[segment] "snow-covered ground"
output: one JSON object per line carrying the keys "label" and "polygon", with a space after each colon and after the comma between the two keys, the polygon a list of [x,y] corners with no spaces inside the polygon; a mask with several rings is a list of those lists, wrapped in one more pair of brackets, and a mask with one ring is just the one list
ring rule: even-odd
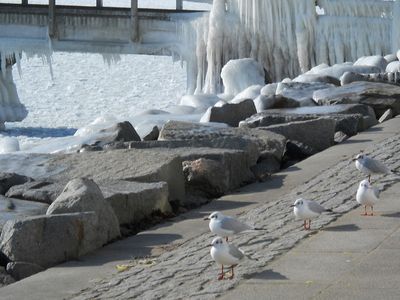
{"label": "snow-covered ground", "polygon": [[[57,52],[52,57],[53,79],[50,73],[48,64],[37,57],[29,58],[23,57],[21,65],[22,70],[21,74],[14,67],[13,74],[20,99],[29,111],[27,118],[21,122],[15,123],[6,123],[6,131],[0,134],[0,154],[17,148],[16,138],[22,151],[27,150],[38,144],[48,144],[50,152],[59,148],[50,146],[50,144],[59,142],[58,137],[73,135],[77,129],[89,124],[99,117],[109,122],[128,120],[137,125],[148,117],[137,115],[145,110],[152,109],[164,110],[173,107],[185,93],[186,87],[186,67],[179,62],[173,62],[171,57],[167,57],[136,55],[121,55],[119,61],[109,64],[103,60],[102,55]],[[174,8],[176,0],[140,0],[138,6],[153,8]],[[95,5],[96,0],[58,0],[56,4],[64,4]],[[210,9],[210,4],[184,1],[184,9]],[[103,5],[126,6],[128,1],[116,0],[105,0]],[[0,0],[1,3],[21,3],[17,0]],[[47,3],[42,0],[29,0],[29,3]],[[183,114],[181,118],[186,119]]]}

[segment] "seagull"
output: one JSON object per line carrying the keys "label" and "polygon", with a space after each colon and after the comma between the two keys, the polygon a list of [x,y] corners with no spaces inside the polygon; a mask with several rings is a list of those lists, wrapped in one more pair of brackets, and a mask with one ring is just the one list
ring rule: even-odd
{"label": "seagull", "polygon": [[259,228],[255,228],[232,217],[224,215],[220,212],[217,211],[212,213],[207,217],[203,220],[210,220],[209,225],[210,231],[220,237],[224,237],[228,242],[228,237],[233,235],[244,231],[257,230],[262,230]]}
{"label": "seagull", "polygon": [[[302,198],[298,198],[291,207],[294,207],[293,211],[297,219],[301,219],[305,221],[303,225],[305,230],[310,230],[311,223],[311,219],[318,217],[321,213],[326,212],[332,212],[332,210],[328,209],[325,208],[316,202],[311,200],[307,200]],[[307,219],[308,221],[308,226],[307,223]]]}
{"label": "seagull", "polygon": [[213,239],[211,245],[210,254],[213,259],[217,262],[217,264],[221,265],[221,272],[218,277],[218,281],[224,279],[224,265],[231,266],[231,275],[228,279],[233,279],[234,275],[234,268],[245,256],[244,252],[233,245],[228,244],[222,237],[217,237]]}
{"label": "seagull", "polygon": [[371,182],[371,175],[374,174],[388,174],[392,173],[392,171],[380,161],[369,157],[366,155],[361,153],[356,156],[353,160],[355,163],[356,168],[363,173],[367,174],[368,176],[368,181]]}
{"label": "seagull", "polygon": [[379,189],[373,186],[366,179],[362,181],[361,181],[358,188],[356,196],[356,200],[359,204],[364,205],[364,213],[361,215],[368,216],[367,211],[367,206],[371,206],[371,212],[370,216],[373,216],[373,207],[379,200]]}

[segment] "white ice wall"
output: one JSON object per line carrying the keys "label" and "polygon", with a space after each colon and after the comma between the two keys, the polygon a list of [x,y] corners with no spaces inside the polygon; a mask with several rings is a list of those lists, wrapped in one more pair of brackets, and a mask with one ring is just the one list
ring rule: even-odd
{"label": "white ice wall", "polygon": [[16,88],[13,79],[11,66],[8,67],[0,73],[0,124],[4,124],[4,122],[13,122],[22,121],[27,115],[27,111],[24,105],[20,103]]}
{"label": "white ice wall", "polygon": [[200,42],[197,43],[197,79],[196,92],[213,93],[222,92],[222,87],[220,75],[221,67],[231,59],[250,57],[255,59],[263,65],[274,82],[287,77],[293,77],[321,63],[333,64],[348,61],[354,61],[361,56],[383,54],[388,54],[400,47],[400,0],[318,0],[317,3],[325,15],[316,15],[315,0],[214,0],[208,23],[196,24],[202,26]]}

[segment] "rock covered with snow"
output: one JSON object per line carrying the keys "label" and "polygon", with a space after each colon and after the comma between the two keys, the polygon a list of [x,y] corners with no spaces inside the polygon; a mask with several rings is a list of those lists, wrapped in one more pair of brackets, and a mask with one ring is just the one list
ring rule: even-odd
{"label": "rock covered with snow", "polygon": [[224,87],[224,93],[231,95],[237,95],[249,87],[255,85],[259,85],[264,86],[265,82],[265,75],[263,67],[258,62],[253,59],[249,58],[231,60],[222,68],[221,73],[221,77],[223,81]]}
{"label": "rock covered with snow", "polygon": [[236,127],[238,126],[239,122],[249,117],[257,112],[254,103],[252,99],[248,99],[236,104],[232,103],[227,103],[223,105],[214,107],[210,107],[207,111],[202,117],[200,121],[201,123],[215,122],[228,124],[229,126]]}
{"label": "rock covered with snow", "polygon": [[332,66],[329,66],[325,64],[322,64],[313,68],[309,71],[304,74],[315,74],[325,76],[329,76],[334,77],[338,79],[346,72],[352,72],[362,74],[380,73],[381,71],[380,67],[372,66],[359,65],[357,66],[350,63],[343,63],[339,64],[336,64]]}
{"label": "rock covered with snow", "polygon": [[394,61],[397,61],[398,59],[395,53],[393,54],[394,53],[386,55],[384,57],[388,64],[389,64]]}
{"label": "rock covered with snow", "polygon": [[212,106],[221,100],[217,95],[213,94],[198,94],[196,95],[185,95],[181,98],[180,103],[180,105],[192,107],[196,108],[198,110],[203,111],[207,110],[210,106]]}
{"label": "rock covered with snow", "polygon": [[397,61],[393,61],[388,64],[386,68],[386,72],[392,72],[390,73],[396,72],[400,72],[400,61],[396,60]]}
{"label": "rock covered with snow", "polygon": [[355,103],[359,103],[371,106],[375,111],[378,118],[388,109],[391,107],[396,115],[400,113],[400,87],[395,85],[376,82],[354,82],[344,86],[325,89],[314,92],[313,99],[321,105],[344,104]]}
{"label": "rock covered with snow", "polygon": [[354,66],[367,66],[378,67],[380,70],[380,72],[384,72],[388,63],[384,57],[379,55],[374,55],[376,56],[364,56],[359,58],[354,64]]}
{"label": "rock covered with snow", "polygon": [[262,85],[254,85],[247,88],[243,91],[238,94],[230,101],[228,102],[233,103],[239,103],[244,100],[248,99],[252,99],[253,100],[259,96],[263,87]]}

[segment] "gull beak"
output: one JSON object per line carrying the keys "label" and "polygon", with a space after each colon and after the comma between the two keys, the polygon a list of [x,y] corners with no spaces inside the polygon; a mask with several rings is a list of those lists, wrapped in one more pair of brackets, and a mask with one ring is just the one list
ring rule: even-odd
{"label": "gull beak", "polygon": [[210,218],[209,217],[205,217],[205,218],[202,219],[204,220],[210,220]]}
{"label": "gull beak", "polygon": [[353,158],[352,161],[356,161],[357,159],[358,158]]}
{"label": "gull beak", "polygon": [[291,207],[295,207],[295,205],[293,204],[291,205],[289,206]]}

